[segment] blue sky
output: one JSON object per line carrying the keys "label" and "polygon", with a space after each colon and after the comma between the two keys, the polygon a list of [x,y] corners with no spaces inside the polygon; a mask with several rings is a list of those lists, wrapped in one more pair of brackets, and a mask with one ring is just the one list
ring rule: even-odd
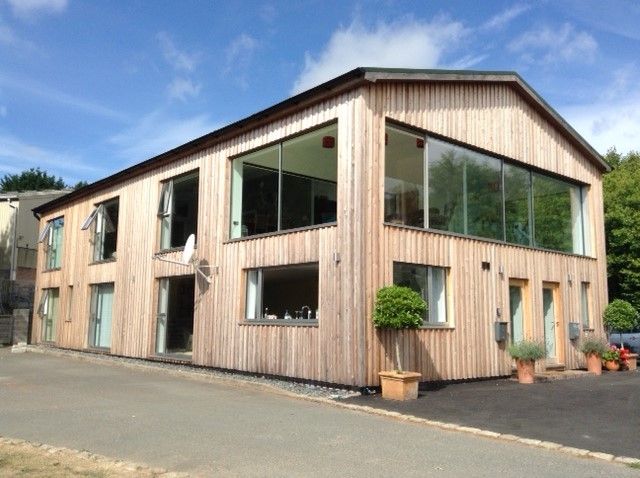
{"label": "blue sky", "polygon": [[566,0],[518,2],[494,1],[297,1],[177,1],[0,0],[0,175],[38,166],[73,183],[79,180],[94,181],[248,115],[357,66],[516,70],[602,154],[613,145],[621,152],[640,149],[640,2],[617,0]]}

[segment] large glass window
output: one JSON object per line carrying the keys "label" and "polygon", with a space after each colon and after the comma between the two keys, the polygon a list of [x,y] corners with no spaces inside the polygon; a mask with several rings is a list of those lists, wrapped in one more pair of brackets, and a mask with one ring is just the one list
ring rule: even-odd
{"label": "large glass window", "polygon": [[[415,132],[409,132],[399,127],[387,126],[385,136],[385,194],[384,198],[385,222],[439,230],[554,250],[584,254],[588,248],[585,243],[585,204],[583,188],[578,185],[507,163],[500,159]],[[424,183],[428,185],[425,199]]]}
{"label": "large glass window", "polygon": [[101,284],[96,284],[91,286],[91,301],[90,316],[89,339],[89,346],[95,348],[110,348],[111,344],[111,334],[113,301],[114,287],[114,283],[105,283]]}
{"label": "large glass window", "polygon": [[245,316],[246,320],[282,320],[282,323],[306,323],[319,320],[318,299],[318,285],[319,269],[317,263],[247,270],[247,279]]}
{"label": "large glass window", "polygon": [[406,287],[418,292],[428,305],[428,310],[425,315],[424,320],[425,325],[445,325],[448,323],[447,304],[447,269],[445,268],[420,265],[403,263],[393,263],[393,284]]}
{"label": "large glass window", "polygon": [[159,283],[158,310],[156,332],[156,354],[168,354],[184,358],[191,359],[192,351],[194,305],[195,289],[195,275],[183,277],[174,277],[160,279]]}
{"label": "large glass window", "polygon": [[582,218],[582,205],[581,192],[579,187],[560,180],[533,172],[533,189],[534,233],[534,246],[568,252],[583,253]]}
{"label": "large glass window", "polygon": [[61,267],[61,263],[63,247],[63,240],[64,218],[60,217],[47,222],[47,223],[39,237],[39,242],[43,243],[45,247],[45,269],[47,270],[56,269]]}
{"label": "large glass window", "polygon": [[337,193],[337,125],[332,125],[235,159],[233,159],[230,237],[235,238],[332,222],[336,221]]}
{"label": "large glass window", "polygon": [[55,341],[56,326],[59,312],[59,288],[49,288],[47,289],[43,289],[39,307],[38,309],[38,313],[42,319],[42,340],[45,342],[51,342]]}
{"label": "large glass window", "polygon": [[82,230],[92,229],[93,256],[93,261],[100,261],[114,259],[116,258],[117,237],[119,209],[119,200],[117,198],[97,205],[88,217],[86,218],[81,227]]}
{"label": "large glass window", "polygon": [[424,227],[424,137],[395,128],[387,128],[385,139],[385,222],[400,224],[418,227]]}
{"label": "large glass window", "polygon": [[171,179],[163,183],[157,212],[161,222],[161,230],[160,249],[166,249],[184,246],[189,235],[197,233],[198,201],[198,190],[199,180],[198,172]]}

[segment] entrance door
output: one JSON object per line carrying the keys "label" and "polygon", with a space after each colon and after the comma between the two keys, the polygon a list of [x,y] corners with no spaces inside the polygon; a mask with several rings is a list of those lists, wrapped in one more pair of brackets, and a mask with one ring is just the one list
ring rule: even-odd
{"label": "entrance door", "polygon": [[111,342],[112,308],[114,287],[113,283],[92,285],[91,310],[91,317],[89,337],[89,346],[96,348],[110,348]]}
{"label": "entrance door", "polygon": [[190,360],[192,355],[193,325],[194,308],[195,276],[190,274],[189,276],[164,278],[159,280],[158,309],[156,331],[156,354],[166,354]]}
{"label": "entrance door", "polygon": [[547,362],[551,364],[555,364],[562,363],[559,344],[560,320],[558,312],[558,288],[557,284],[543,284],[543,309],[544,335],[547,358]]}

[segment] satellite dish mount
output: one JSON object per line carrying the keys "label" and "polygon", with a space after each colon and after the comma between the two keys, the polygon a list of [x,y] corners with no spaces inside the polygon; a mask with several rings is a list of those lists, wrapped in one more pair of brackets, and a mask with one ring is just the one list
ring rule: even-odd
{"label": "satellite dish mount", "polygon": [[182,252],[180,261],[170,260],[156,255],[152,256],[154,260],[185,266],[191,266],[195,274],[199,274],[207,283],[211,284],[211,277],[203,272],[203,268],[211,269],[211,266],[200,264],[200,260],[195,255],[195,235],[191,233],[188,237]]}

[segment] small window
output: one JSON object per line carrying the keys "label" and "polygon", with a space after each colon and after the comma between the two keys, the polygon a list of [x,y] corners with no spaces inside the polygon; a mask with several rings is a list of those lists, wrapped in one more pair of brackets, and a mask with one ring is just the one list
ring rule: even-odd
{"label": "small window", "polygon": [[444,326],[449,324],[449,320],[447,308],[447,275],[448,270],[446,268],[402,263],[393,263],[393,283],[396,285],[407,287],[420,294],[423,299],[427,302],[428,310],[424,318],[424,325]]}
{"label": "small window", "polygon": [[72,318],[73,299],[73,295],[74,289],[72,285],[69,285],[67,289],[67,301],[66,316],[65,321],[70,322],[71,322]]}
{"label": "small window", "polygon": [[318,303],[318,284],[319,270],[318,263],[247,270],[246,307],[245,317],[247,320],[276,321],[284,323],[307,323],[318,320],[319,316]]}
{"label": "small window", "polygon": [[42,320],[42,341],[47,342],[51,342],[55,341],[55,335],[59,306],[59,288],[50,288],[48,289],[43,289],[38,311],[38,313]]}
{"label": "small window", "polygon": [[184,246],[189,235],[197,233],[198,201],[198,194],[199,178],[197,173],[170,179],[163,183],[158,208],[158,216],[161,222],[161,233],[160,246],[161,250]]}
{"label": "small window", "polygon": [[583,330],[587,330],[591,329],[590,317],[589,296],[589,292],[590,286],[589,282],[581,282],[581,321]]}
{"label": "small window", "polygon": [[45,255],[45,270],[57,269],[61,267],[61,263],[63,244],[64,217],[60,217],[47,222],[47,223],[39,237],[39,242],[44,243]]}
{"label": "small window", "polygon": [[83,223],[80,230],[92,229],[93,257],[93,261],[96,262],[107,260],[112,260],[116,259],[117,238],[119,207],[119,200],[117,198],[97,205]]}

